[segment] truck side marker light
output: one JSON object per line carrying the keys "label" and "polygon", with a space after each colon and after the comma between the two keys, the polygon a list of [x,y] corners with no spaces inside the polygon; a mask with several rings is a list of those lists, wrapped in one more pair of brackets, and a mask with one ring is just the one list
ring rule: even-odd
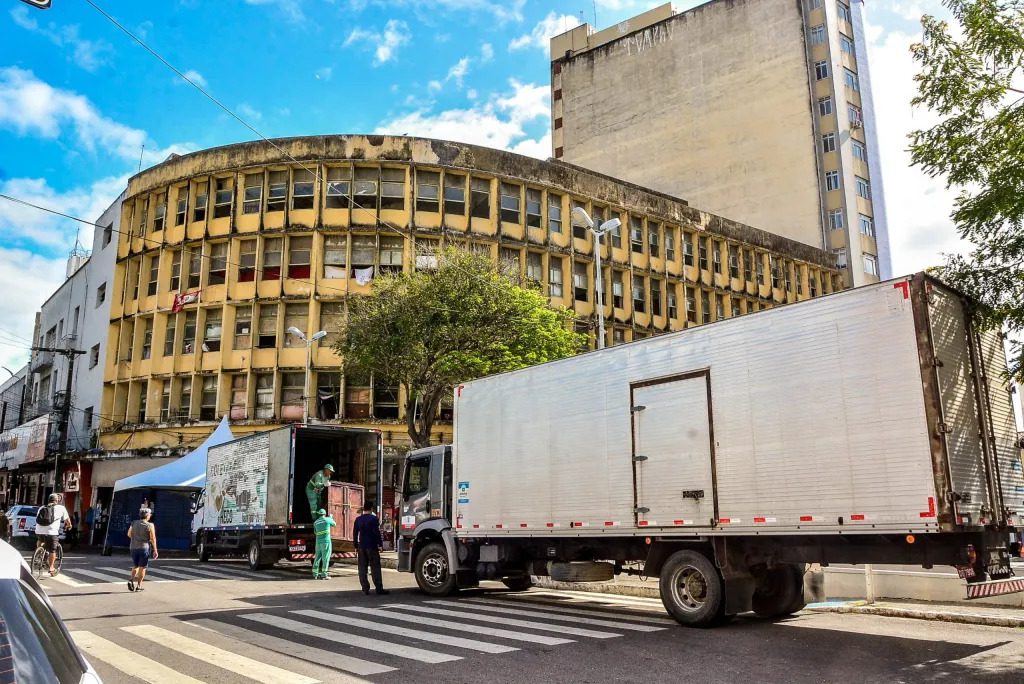
{"label": "truck side marker light", "polygon": [[802,522],[813,522],[814,520],[814,516],[808,515],[803,515],[799,517],[799,521]]}
{"label": "truck side marker light", "polygon": [[920,518],[927,518],[936,517],[936,508],[935,501],[934,497],[928,497],[928,510],[920,513]]}
{"label": "truck side marker light", "polygon": [[645,537],[645,544],[647,545],[651,545],[652,543],[652,538],[650,537]]}
{"label": "truck side marker light", "polygon": [[692,521],[688,521],[683,519],[677,519],[673,521],[674,526],[675,525],[683,525],[692,524]]}
{"label": "truck side marker light", "polygon": [[724,518],[720,518],[719,523],[722,524],[735,524],[740,523],[743,521],[740,519]]}
{"label": "truck side marker light", "polygon": [[496,529],[503,529],[504,527],[505,526],[501,523],[497,524],[495,526]]}
{"label": "truck side marker light", "polygon": [[520,528],[527,528],[528,526],[528,524],[526,523],[520,523]]}
{"label": "truck side marker light", "polygon": [[754,517],[753,521],[756,524],[773,523],[778,520],[774,517]]}
{"label": "truck side marker light", "polygon": [[650,521],[645,520],[641,520],[637,522],[638,526],[648,526],[650,523]]}
{"label": "truck side marker light", "polygon": [[551,528],[558,527],[558,524],[553,522],[547,522],[546,525],[547,528]]}
{"label": "truck side marker light", "polygon": [[908,544],[914,544],[916,540],[915,536],[911,534],[907,534],[905,539]]}
{"label": "truck side marker light", "polygon": [[462,523],[457,523],[456,528],[458,529],[462,529],[463,527]]}
{"label": "truck side marker light", "polygon": [[620,523],[616,521],[605,521],[603,526],[607,527],[618,526]]}
{"label": "truck side marker light", "polygon": [[850,520],[853,521],[865,521],[866,519],[865,515],[861,514],[851,514],[850,516]]}
{"label": "truck side marker light", "polygon": [[478,524],[473,524],[472,527],[474,529],[479,529],[480,527],[480,525]]}

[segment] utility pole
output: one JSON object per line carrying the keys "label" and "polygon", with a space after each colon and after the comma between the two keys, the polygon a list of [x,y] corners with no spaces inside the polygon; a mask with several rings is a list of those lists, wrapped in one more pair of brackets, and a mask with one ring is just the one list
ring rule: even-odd
{"label": "utility pole", "polygon": [[64,398],[61,408],[59,427],[60,434],[57,454],[55,454],[54,469],[54,493],[62,489],[62,485],[59,481],[59,464],[61,457],[66,458],[71,404],[71,396],[74,374],[75,357],[86,352],[72,348],[63,349],[48,347],[33,347],[32,351],[49,352],[65,356],[68,361],[68,368],[65,386]]}

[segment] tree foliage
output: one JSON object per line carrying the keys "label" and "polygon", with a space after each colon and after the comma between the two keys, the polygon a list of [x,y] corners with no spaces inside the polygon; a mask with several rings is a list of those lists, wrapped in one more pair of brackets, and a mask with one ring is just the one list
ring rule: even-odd
{"label": "tree foliage", "polygon": [[572,312],[563,308],[551,308],[542,294],[534,288],[520,286],[518,275],[501,270],[488,258],[451,247],[437,255],[437,269],[381,276],[375,279],[369,296],[351,298],[348,319],[337,347],[348,373],[371,374],[379,381],[399,384],[406,390],[405,411],[408,432],[416,447],[428,446],[433,420],[443,398],[450,395],[458,383],[573,355],[582,347],[583,337],[571,330]]}
{"label": "tree foliage", "polygon": [[[948,187],[960,189],[952,217],[961,236],[973,244],[969,254],[949,256],[940,273],[946,281],[980,300],[984,306],[979,313],[982,324],[1005,327],[1014,338],[1024,330],[1024,125],[1024,0],[943,0],[955,19],[953,26],[932,16],[922,17],[923,39],[911,49],[920,68],[914,105],[924,105],[940,116],[940,121],[931,128],[910,133],[912,161],[931,176],[944,176]],[[1024,379],[1020,343],[1014,343],[1012,373],[1019,379]]]}

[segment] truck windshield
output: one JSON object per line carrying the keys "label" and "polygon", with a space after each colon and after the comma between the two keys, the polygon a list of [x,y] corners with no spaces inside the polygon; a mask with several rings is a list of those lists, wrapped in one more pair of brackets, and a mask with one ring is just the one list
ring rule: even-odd
{"label": "truck windshield", "polygon": [[429,486],[429,481],[430,459],[429,457],[410,460],[407,465],[404,486],[404,496],[407,498],[421,493],[427,490]]}

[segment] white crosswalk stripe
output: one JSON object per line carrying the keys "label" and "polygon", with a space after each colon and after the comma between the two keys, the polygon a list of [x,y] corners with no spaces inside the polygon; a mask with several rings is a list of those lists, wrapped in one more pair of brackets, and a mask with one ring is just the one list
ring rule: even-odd
{"label": "white crosswalk stripe", "polygon": [[[568,626],[507,618],[493,615],[468,612],[464,610],[450,610],[432,606],[404,604],[390,604],[388,608],[440,615],[471,620],[526,628],[594,638],[610,638],[621,637],[622,634],[583,629]],[[440,601],[439,603],[468,608],[470,606],[460,606],[453,602]]]}
{"label": "white crosswalk stripe", "polygon": [[[629,623],[621,620],[596,619],[596,617],[583,617],[578,614],[566,615],[549,611],[529,610],[512,607],[505,603],[498,601],[498,605],[492,605],[489,601],[472,599],[464,599],[457,602],[462,605],[468,604],[474,609],[486,612],[491,612],[508,615],[566,621],[581,624],[643,632],[663,631],[665,627]],[[452,605],[450,601],[428,601],[428,603]],[[586,614],[583,610],[577,612],[581,613]]]}
{"label": "white crosswalk stripe", "polygon": [[[626,619],[639,622],[669,626],[674,626],[678,624],[672,618],[654,616],[649,614],[645,615],[635,612],[623,613],[604,610],[598,610],[579,608],[575,608],[570,605],[543,603],[533,600],[526,600],[516,599],[511,601],[507,598],[497,599],[474,598],[462,599],[475,603],[484,603],[496,605],[527,605],[532,609],[569,614],[597,617],[604,617],[616,619]],[[598,608],[606,608],[608,604],[598,604]],[[621,606],[625,608],[632,606]]]}
{"label": "white crosswalk stripe", "polygon": [[86,587],[90,584],[77,581],[65,575],[62,570],[62,572],[50,578],[54,581],[75,588]]}
{"label": "white crosswalk stripe", "polygon": [[[151,566],[147,571],[144,582],[153,581],[161,579],[165,577],[181,580],[192,581],[214,581],[209,578],[199,578],[174,571],[170,571],[162,567],[154,570]],[[101,570],[118,570],[114,568],[98,568]]]}
{"label": "white crosswalk stripe", "polygon": [[[74,568],[61,571],[73,576],[81,575],[107,582],[113,582],[121,584],[126,584],[129,578],[130,569],[122,569],[119,572],[124,574],[116,574],[119,569],[113,569],[115,573],[105,572],[99,572],[94,570],[79,568]],[[160,580],[153,580],[154,582]]]}
{"label": "white crosswalk stripe", "polygon": [[89,658],[101,661],[133,677],[151,684],[203,684],[200,680],[190,677],[162,664],[88,631],[72,631],[71,636],[79,647],[86,653]]}
{"label": "white crosswalk stripe", "polygon": [[491,636],[506,639],[546,645],[556,645],[573,643],[573,640],[502,629],[473,624],[461,623],[452,621],[435,619],[418,615],[405,615],[396,611],[350,606],[342,606],[340,610],[384,618],[390,620],[412,622],[422,626],[430,626],[455,631],[468,632],[483,636]]}
{"label": "white crosswalk stripe", "polygon": [[519,650],[512,647],[459,637],[452,636],[378,623],[347,616],[312,610],[298,610],[291,613],[369,630],[385,632],[393,636],[400,636],[487,653],[502,653]]}

